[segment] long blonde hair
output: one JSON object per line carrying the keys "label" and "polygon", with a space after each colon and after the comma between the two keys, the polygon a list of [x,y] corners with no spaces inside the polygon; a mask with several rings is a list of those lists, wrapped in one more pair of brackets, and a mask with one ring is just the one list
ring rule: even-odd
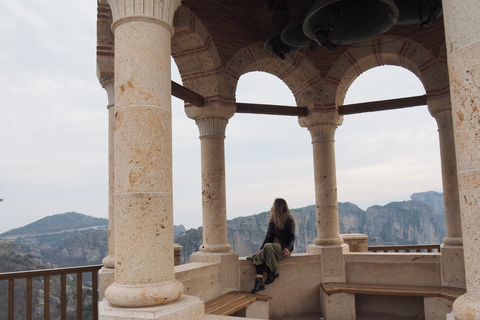
{"label": "long blonde hair", "polygon": [[283,229],[285,225],[285,223],[287,219],[291,219],[292,222],[294,222],[294,218],[291,213],[285,200],[281,198],[277,198],[274,202],[271,209],[269,222],[273,222],[278,229]]}

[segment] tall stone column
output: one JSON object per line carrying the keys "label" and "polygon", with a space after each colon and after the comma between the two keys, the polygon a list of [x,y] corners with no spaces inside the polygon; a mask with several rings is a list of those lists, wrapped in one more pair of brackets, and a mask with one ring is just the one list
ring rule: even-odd
{"label": "tall stone column", "polygon": [[336,175],[334,139],[335,131],[338,125],[337,123],[320,123],[318,124],[311,124],[306,127],[311,134],[312,138],[314,165],[315,193],[316,205],[317,238],[313,241],[317,245],[341,245],[343,241],[340,235],[339,225],[337,189]]}
{"label": "tall stone column", "polygon": [[109,0],[114,20],[112,27],[115,37],[115,110],[114,151],[115,157],[114,178],[115,282],[105,291],[105,297],[113,307],[134,308],[156,306],[173,302],[182,295],[183,285],[175,280],[173,254],[172,146],[170,63],[171,38],[173,34],[172,21],[174,13],[180,2],[179,0],[149,1],[141,1]]}
{"label": "tall stone column", "polygon": [[114,100],[114,78],[108,78],[101,82],[102,87],[106,90],[108,98],[108,103],[107,107],[108,113],[108,163],[109,171],[108,206],[108,255],[102,260],[103,266],[99,273],[99,297],[101,301],[103,299],[106,288],[114,283],[114,258],[115,254],[114,237],[114,177]]}
{"label": "tall stone column", "polygon": [[[225,171],[225,158],[224,143],[226,126],[234,111],[229,108],[211,108],[209,107],[196,108],[203,109],[206,114],[202,117],[197,116],[203,110],[187,111],[188,116],[194,118],[199,129],[201,144],[202,195],[203,229],[203,244],[199,247],[200,252],[193,253],[190,258],[190,262],[220,262],[222,285],[217,294],[222,294],[234,290],[238,290],[239,284],[239,272],[238,253],[231,251],[231,246],[228,242],[227,234],[226,194]],[[212,109],[217,111],[212,113]]]}
{"label": "tall stone column", "polygon": [[480,101],[480,37],[480,2],[476,0],[457,1],[453,0],[443,0],[444,20],[451,95],[453,120],[455,137],[459,192],[465,264],[466,287],[467,293],[456,300],[453,308],[455,319],[480,319],[480,247],[478,241],[480,237],[480,117],[478,101]]}
{"label": "tall stone column", "polygon": [[453,126],[450,95],[440,98],[430,98],[428,102],[429,110],[436,121],[438,126],[442,175],[443,193],[445,213],[446,236],[442,242],[442,285],[446,286],[465,287],[465,267],[464,263],[461,218],[458,190],[457,167]]}
{"label": "tall stone column", "polygon": [[311,134],[312,138],[314,165],[314,175],[316,207],[317,239],[314,239],[314,244],[307,247],[307,252],[313,254],[318,253],[322,253],[322,281],[337,281],[341,282],[345,281],[345,273],[343,255],[343,240],[340,235],[339,224],[337,189],[335,160],[334,135],[337,127],[342,123],[343,119],[336,113],[327,113],[313,114],[303,118],[299,121],[301,126],[306,127]]}
{"label": "tall stone column", "polygon": [[202,182],[202,201],[203,223],[203,243],[199,248],[201,252],[229,252],[232,246],[228,244],[227,235],[226,194],[224,142],[226,126],[229,121],[225,119],[209,117],[196,120],[196,123],[199,129],[201,142],[201,160]]}

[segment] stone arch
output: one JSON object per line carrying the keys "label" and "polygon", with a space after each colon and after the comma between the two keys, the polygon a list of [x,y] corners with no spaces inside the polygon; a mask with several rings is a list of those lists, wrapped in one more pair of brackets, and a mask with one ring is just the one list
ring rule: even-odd
{"label": "stone arch", "polygon": [[223,70],[220,57],[215,44],[212,39],[206,27],[198,17],[190,10],[184,6],[180,6],[177,10],[174,16],[173,25],[175,33],[172,39],[172,56],[178,67],[184,86],[204,96],[208,105],[223,100],[222,87],[222,80]]}
{"label": "stone arch", "polygon": [[336,105],[342,105],[347,90],[354,80],[364,72],[375,67],[385,65],[393,65],[402,67],[414,73],[421,81],[429,98],[436,97],[443,97],[449,95],[449,89],[448,68],[446,60],[445,48],[441,51],[439,55],[435,56],[422,45],[409,39],[403,38],[396,38],[392,36],[381,36],[374,39],[362,43],[362,47],[352,47],[348,49],[341,55],[327,75],[327,81],[338,84],[335,100]]}
{"label": "stone arch", "polygon": [[321,77],[314,66],[309,60],[305,58],[303,53],[297,52],[283,60],[280,59],[273,54],[265,50],[263,43],[258,42],[252,44],[237,51],[227,63],[225,70],[225,79],[227,87],[228,98],[234,101],[236,89],[240,76],[249,72],[256,71],[261,71],[269,73],[281,79],[289,88],[293,94],[298,106],[306,106],[316,100],[310,97],[314,96],[312,87],[322,81]]}

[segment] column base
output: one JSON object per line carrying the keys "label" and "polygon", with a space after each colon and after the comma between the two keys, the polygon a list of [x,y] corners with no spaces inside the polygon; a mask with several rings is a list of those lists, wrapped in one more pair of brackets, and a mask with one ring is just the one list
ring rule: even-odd
{"label": "column base", "polygon": [[208,245],[201,245],[199,248],[200,252],[213,253],[228,253],[231,251],[232,247],[230,244],[218,245],[210,245],[206,244]]}
{"label": "column base", "polygon": [[215,253],[201,252],[196,252],[190,255],[190,262],[217,262],[221,264],[222,284],[222,294],[237,290],[239,289],[240,280],[239,267],[239,254],[233,251],[228,252],[219,252]]}
{"label": "column base", "polygon": [[480,299],[473,297],[466,293],[455,300],[453,307],[453,314],[455,320],[473,320],[480,319]]}
{"label": "column base", "polygon": [[182,283],[176,280],[148,285],[119,285],[114,283],[106,289],[105,296],[112,305],[120,307],[131,308],[135,308],[154,307],[160,305],[165,305],[178,299],[182,295],[184,288]]}
{"label": "column base", "polygon": [[197,297],[192,296],[182,295],[181,297],[171,304],[156,307],[140,308],[120,308],[112,306],[109,301],[105,299],[99,302],[99,320],[134,320],[138,319],[161,320],[185,320],[196,319],[204,315],[204,302]]}
{"label": "column base", "polygon": [[345,282],[345,265],[343,255],[344,253],[348,252],[348,245],[346,244],[330,246],[323,246],[312,244],[307,246],[307,254],[321,254],[322,258],[322,282]]}
{"label": "column base", "polygon": [[452,287],[466,288],[465,268],[464,259],[464,253],[463,246],[455,245],[451,245],[441,244],[441,267],[442,285]]}
{"label": "column base", "polygon": [[112,268],[102,267],[99,271],[99,277],[98,275],[99,281],[99,301],[103,300],[105,292],[108,287],[114,283],[115,277],[115,272],[114,268]]}

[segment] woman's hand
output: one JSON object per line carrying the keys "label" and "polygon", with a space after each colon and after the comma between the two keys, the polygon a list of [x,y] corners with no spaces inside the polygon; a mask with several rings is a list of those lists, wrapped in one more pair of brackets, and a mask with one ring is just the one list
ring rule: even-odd
{"label": "woman's hand", "polygon": [[289,255],[290,253],[289,249],[287,248],[285,248],[282,253],[283,255],[283,257],[285,257]]}

